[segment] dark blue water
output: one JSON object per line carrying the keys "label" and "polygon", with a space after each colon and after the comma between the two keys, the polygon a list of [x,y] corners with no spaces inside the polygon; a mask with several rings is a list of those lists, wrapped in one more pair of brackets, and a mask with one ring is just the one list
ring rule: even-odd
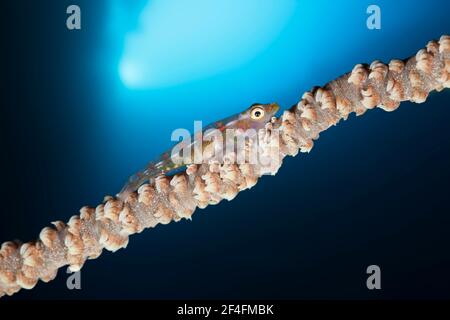
{"label": "dark blue water", "polygon": [[[191,5],[182,12],[171,10],[170,2],[154,2],[149,14],[154,22],[143,20],[149,1],[77,1],[82,11],[82,30],[69,32],[65,27],[67,1],[23,2],[2,13],[6,69],[1,73],[7,83],[2,100],[2,209],[0,215],[0,242],[12,239],[32,240],[51,220],[67,220],[83,205],[97,205],[105,195],[117,193],[127,177],[169,146],[171,130],[181,127],[191,129],[193,120],[202,120],[205,124],[240,111],[252,103],[277,101],[285,108],[297,102],[303,92],[349,71],[356,63],[409,57],[430,40],[450,32],[449,7],[446,1],[347,1],[340,5],[333,1],[280,1],[278,8],[258,8],[252,0],[240,8]],[[13,299],[78,298],[450,298],[449,208],[450,148],[450,91],[432,94],[424,105],[405,104],[393,114],[375,110],[324,132],[311,153],[286,160],[276,177],[264,177],[252,190],[241,193],[235,200],[197,211],[192,220],[158,227],[131,238],[128,248],[87,263],[82,270],[82,290],[67,291],[65,269],[49,284],[40,283],[31,291],[21,291]],[[366,28],[366,7],[375,2],[382,10],[382,30],[371,31]],[[382,290],[374,292],[365,287],[367,265],[380,265],[382,273]],[[140,77],[130,81],[123,69],[123,60],[142,67]],[[128,39],[140,34],[135,44]]]}

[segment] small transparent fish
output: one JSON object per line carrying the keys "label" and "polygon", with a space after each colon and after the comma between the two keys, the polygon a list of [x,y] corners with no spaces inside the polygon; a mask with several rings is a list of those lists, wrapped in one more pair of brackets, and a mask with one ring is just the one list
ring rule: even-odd
{"label": "small transparent fish", "polygon": [[[201,140],[203,152],[209,147],[214,145],[213,140],[209,139],[208,132],[214,132],[210,129],[217,129],[223,136],[223,141],[226,141],[225,132],[229,129],[240,129],[244,131],[248,129],[258,130],[264,128],[279,109],[278,103],[262,104],[257,103],[240,113],[215,122],[203,128],[201,133],[202,139]],[[188,148],[192,149],[191,158],[193,156],[196,145],[200,141],[194,136],[187,145],[185,141],[180,142],[164,153],[159,157],[150,163],[142,170],[130,177],[118,195],[119,198],[125,200],[131,192],[135,191],[143,184],[147,181],[151,181],[159,176],[174,172],[186,166],[189,162],[192,163],[193,158],[179,160],[174,158],[179,156],[172,155],[172,151],[175,147],[186,150]]]}

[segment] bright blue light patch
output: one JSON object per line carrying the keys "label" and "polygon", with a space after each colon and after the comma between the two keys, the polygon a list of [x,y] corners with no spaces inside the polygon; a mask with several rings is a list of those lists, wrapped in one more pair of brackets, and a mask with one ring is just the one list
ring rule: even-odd
{"label": "bright blue light patch", "polygon": [[137,29],[127,34],[119,69],[121,79],[126,86],[132,88],[152,88],[175,85],[207,77],[238,66],[255,57],[272,43],[290,18],[296,5],[294,0],[268,0],[264,1],[254,0],[193,0],[189,1],[177,0],[168,1],[156,0],[148,3],[142,11]]}
{"label": "bright blue light patch", "polygon": [[119,69],[120,71],[120,75],[121,79],[126,86],[130,87],[139,86],[139,85],[143,80],[143,75],[141,71],[140,70],[138,65],[132,61],[123,59],[120,63]]}

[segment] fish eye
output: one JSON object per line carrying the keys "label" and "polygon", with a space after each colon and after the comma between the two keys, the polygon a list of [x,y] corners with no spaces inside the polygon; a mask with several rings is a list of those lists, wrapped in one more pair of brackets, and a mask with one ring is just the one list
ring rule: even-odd
{"label": "fish eye", "polygon": [[265,110],[260,106],[255,106],[255,107],[251,109],[250,115],[253,120],[260,120],[264,117],[265,113]]}

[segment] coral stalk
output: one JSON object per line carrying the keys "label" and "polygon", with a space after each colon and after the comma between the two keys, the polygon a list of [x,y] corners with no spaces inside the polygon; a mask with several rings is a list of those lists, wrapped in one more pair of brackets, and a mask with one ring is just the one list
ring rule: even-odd
{"label": "coral stalk", "polygon": [[262,135],[261,153],[272,160],[269,165],[244,163],[236,164],[231,153],[223,164],[211,162],[188,166],[184,172],[170,177],[161,175],[153,184],[145,184],[123,201],[115,197],[108,196],[96,207],[84,207],[66,223],[59,221],[53,222],[53,227],[46,227],[40,232],[38,240],[26,243],[12,242],[3,243],[0,250],[0,296],[14,294],[22,288],[32,289],[39,280],[47,282],[55,278],[58,268],[68,265],[71,271],[79,271],[87,259],[96,259],[104,249],[114,251],[127,247],[129,236],[155,226],[183,219],[190,219],[195,209],[218,203],[224,199],[231,200],[241,191],[250,188],[257,183],[258,178],[265,174],[276,174],[285,155],[294,156],[299,152],[309,152],[321,132],[347,118],[353,111],[358,116],[375,107],[388,111],[395,111],[402,101],[424,102],[431,91],[450,87],[450,36],[443,35],[439,41],[431,41],[415,55],[406,60],[393,60],[386,64],[376,60],[369,65],[358,64],[348,73],[322,87],[315,87],[311,91],[304,93],[300,102],[266,125]]}

